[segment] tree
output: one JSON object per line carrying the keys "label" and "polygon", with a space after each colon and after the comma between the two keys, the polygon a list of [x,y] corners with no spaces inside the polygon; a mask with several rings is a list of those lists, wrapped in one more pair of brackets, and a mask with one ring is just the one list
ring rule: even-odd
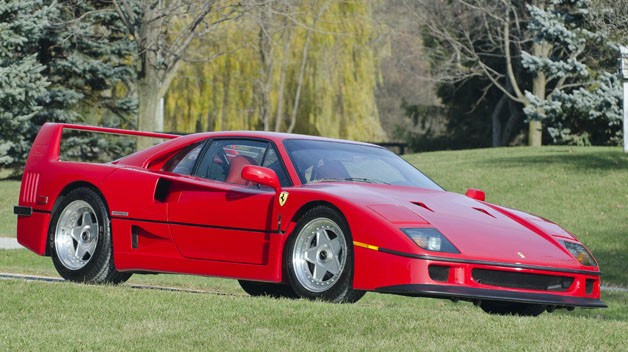
{"label": "tree", "polygon": [[[295,20],[292,14],[299,12],[299,1],[289,1],[263,3],[258,8],[256,20],[259,27],[259,37],[257,49],[260,56],[260,72],[258,83],[260,117],[265,131],[271,130],[270,126],[272,109],[271,98],[273,83],[274,71],[279,70],[278,95],[276,112],[274,126],[274,131],[280,131],[283,123],[287,123],[286,132],[292,132],[296,125],[297,114],[300,104],[304,78],[313,31],[316,31],[317,23],[329,8],[331,3],[327,1],[309,1],[309,7],[306,11],[312,14],[309,24],[306,18]],[[289,54],[293,46],[294,34],[300,27],[305,28],[305,37],[301,50],[294,96],[292,108],[287,119],[284,115],[284,95],[286,88],[286,79],[288,67]],[[275,58],[281,59],[281,66],[275,68]],[[305,3],[308,7],[308,2],[301,2],[301,6]]]}
{"label": "tree", "polygon": [[590,0],[591,5],[590,6],[591,10],[586,19],[589,26],[610,35],[611,40],[624,45],[628,44],[628,0]]}
{"label": "tree", "polygon": [[322,135],[364,140],[380,140],[384,138],[374,97],[377,82],[379,59],[372,43],[375,31],[371,18],[371,6],[364,2],[341,2],[325,0],[273,2],[271,16],[260,16],[259,12],[249,11],[235,21],[231,21],[203,40],[203,48],[192,47],[205,53],[220,52],[226,53],[210,61],[199,63],[185,63],[167,95],[165,112],[169,129],[190,132],[195,130],[262,129]]}
{"label": "tree", "polygon": [[39,0],[16,2],[12,1],[0,0],[0,166],[17,170],[25,158],[30,146],[27,134],[30,124],[30,118],[42,108],[37,99],[44,93],[49,81],[41,74],[45,67],[37,61],[36,48],[44,28],[48,25],[48,16],[50,9]]}
{"label": "tree", "polygon": [[[163,130],[163,122],[157,114],[158,107],[178,69],[183,60],[207,60],[208,58],[198,58],[186,57],[186,51],[195,38],[214,31],[218,25],[239,15],[242,6],[234,0],[174,0],[170,1],[152,0],[114,0],[113,3],[129,34],[136,46],[137,95],[139,103],[138,129],[148,131]],[[139,140],[138,149],[150,146],[149,141]],[[219,54],[214,52],[210,57]]]}
{"label": "tree", "polygon": [[[129,93],[134,77],[131,61],[134,45],[127,37],[118,15],[109,4],[94,0],[95,1],[71,1],[60,3],[48,0],[51,9],[48,14],[49,25],[43,28],[36,50],[38,60],[45,68],[42,73],[50,83],[45,92],[38,99],[41,109],[31,119],[30,128],[26,135],[32,141],[41,125],[46,122],[87,123],[103,125],[109,127],[134,127],[134,122],[131,118],[137,108],[136,99]],[[118,140],[100,135],[71,132],[64,136],[62,152],[64,158],[75,158],[83,160],[110,160],[130,151],[128,141]]]}
{"label": "tree", "polygon": [[[46,122],[91,123],[114,127],[134,127],[129,118],[136,109],[136,101],[130,94],[130,85],[134,78],[134,72],[130,67],[133,42],[127,40],[117,14],[108,4],[98,1],[76,1],[60,2],[43,0],[35,1],[2,3],[2,19],[3,27],[0,31],[2,49],[2,87],[0,95],[4,94],[2,113],[6,120],[0,126],[4,148],[2,164],[13,168],[16,174],[20,173],[28,152],[40,126]],[[63,157],[86,159],[110,160],[129,151],[129,142],[96,135],[80,135],[69,133],[63,140]]]}
{"label": "tree", "polygon": [[[440,112],[426,116],[438,107],[442,107],[439,99],[436,95],[436,83],[430,77],[430,66],[425,54],[425,50],[422,44],[423,32],[413,16],[408,16],[404,0],[387,0],[377,2],[374,7],[373,18],[375,22],[376,30],[373,40],[373,48],[378,54],[380,65],[379,74],[381,79],[378,83],[375,96],[382,126],[391,140],[406,140],[411,137],[407,134],[423,136],[422,141],[429,140],[445,132],[445,118]],[[418,123],[408,120],[406,108],[412,106],[425,106],[426,118],[423,122]],[[416,116],[412,111],[409,116]]]}
{"label": "tree", "polygon": [[621,99],[621,88],[616,76],[606,70],[614,70],[617,51],[608,42],[605,34],[593,32],[588,26],[592,11],[589,1],[584,0],[556,1],[546,9],[528,5],[528,11],[532,14],[529,28],[537,42],[546,43],[551,49],[548,56],[540,57],[522,52],[522,65],[530,72],[544,76],[550,92],[542,99],[534,94],[526,92],[531,103],[523,110],[531,119],[547,121],[549,133],[556,143],[597,144],[617,143],[620,139],[619,134],[622,117],[620,105]]}
{"label": "tree", "polygon": [[[443,83],[456,84],[474,77],[480,77],[486,82],[482,90],[487,93],[494,88],[500,91],[505,100],[495,105],[493,112],[493,145],[497,146],[507,139],[503,137],[506,126],[512,126],[520,116],[511,110],[505,122],[499,119],[510,100],[525,107],[531,104],[525,90],[529,88],[528,82],[532,81],[531,89],[535,95],[542,98],[545,93],[545,79],[542,75],[530,76],[521,70],[519,57],[523,50],[528,50],[539,56],[547,56],[549,48],[541,43],[535,44],[527,28],[529,14],[525,8],[525,2],[514,0],[476,0],[466,1],[460,0],[448,1],[444,0],[430,1],[418,1],[418,9],[408,3],[408,7],[424,27],[426,32],[426,42],[434,69],[433,73],[436,79]],[[529,145],[541,145],[541,121],[531,120],[528,135]],[[536,0],[531,3],[542,3],[542,0]]]}
{"label": "tree", "polygon": [[[546,115],[544,109],[548,107],[543,103],[564,92],[589,85],[589,80],[577,71],[582,67],[578,62],[591,52],[588,43],[574,46],[566,42],[576,35],[581,40],[587,36],[593,39],[592,32],[586,33],[580,29],[583,25],[581,18],[590,13],[590,2],[586,0],[537,0],[533,1],[505,0],[496,1],[482,0],[429,1],[418,1],[420,10],[414,12],[426,29],[428,45],[431,49],[431,58],[437,79],[454,84],[479,76],[486,81],[484,92],[488,93],[493,88],[501,91],[502,97],[493,107],[493,145],[497,146],[506,139],[499,135],[506,132],[505,127],[516,125],[514,120],[522,115],[516,111],[525,111],[529,121],[528,141],[529,145],[542,145],[542,121]],[[551,18],[564,23],[546,27],[547,33],[541,27]],[[498,118],[504,111],[509,111],[510,116],[506,122]],[[562,74],[548,69],[551,64],[555,67],[562,65]],[[518,104],[519,108],[514,110],[508,101]],[[559,39],[556,32],[569,37]],[[536,58],[535,64],[530,63],[532,57]],[[543,69],[538,63],[547,63]]]}

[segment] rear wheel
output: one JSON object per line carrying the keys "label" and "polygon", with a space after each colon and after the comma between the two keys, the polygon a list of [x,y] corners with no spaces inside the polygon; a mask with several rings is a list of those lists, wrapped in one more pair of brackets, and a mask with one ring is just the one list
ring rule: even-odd
{"label": "rear wheel", "polygon": [[273,283],[260,282],[243,280],[239,280],[239,284],[245,292],[252,296],[266,296],[276,298],[297,298],[298,296],[294,291],[289,285]]}
{"label": "rear wheel", "polygon": [[285,259],[290,283],[295,292],[301,297],[312,299],[318,299],[338,303],[352,303],[357,301],[365,294],[361,291],[352,289],[353,273],[353,248],[350,231],[343,216],[335,210],[325,206],[319,206],[306,212],[297,224],[286,245]]}
{"label": "rear wheel", "polygon": [[82,187],[71,191],[64,197],[54,211],[49,229],[49,246],[52,260],[57,271],[64,279],[77,282],[100,283],[119,283],[127,280],[132,274],[118,272],[114,266],[110,222],[106,207],[103,200],[93,189]]}
{"label": "rear wheel", "polygon": [[537,316],[543,313],[548,307],[544,305],[511,302],[495,301],[482,301],[480,304],[481,309],[486,312],[491,314],[506,315],[533,316]]}

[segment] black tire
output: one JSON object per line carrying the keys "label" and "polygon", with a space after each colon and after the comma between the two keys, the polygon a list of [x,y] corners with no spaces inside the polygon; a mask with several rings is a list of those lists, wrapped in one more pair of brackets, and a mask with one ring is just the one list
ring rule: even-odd
{"label": "black tire", "polygon": [[113,261],[113,250],[110,221],[105,203],[97,192],[90,188],[81,187],[71,191],[63,197],[55,207],[50,224],[48,233],[50,254],[56,270],[65,279],[73,282],[118,284],[130,279],[131,273],[119,272],[115,269]]}
{"label": "black tire", "polygon": [[321,300],[336,303],[352,303],[358,301],[365,293],[364,291],[354,290],[352,286],[353,278],[353,244],[350,230],[345,219],[338,211],[326,206],[318,206],[306,212],[299,220],[294,231],[287,240],[284,260],[290,285],[296,294],[301,297],[313,300]]}
{"label": "black tire", "polygon": [[298,296],[294,291],[291,286],[285,284],[271,283],[261,282],[242,280],[238,280],[239,284],[245,292],[252,296],[266,296],[274,298],[289,298],[291,299],[298,298]]}
{"label": "black tire", "polygon": [[546,305],[533,304],[519,303],[515,302],[493,301],[482,301],[480,304],[481,309],[487,313],[491,314],[504,315],[508,315],[529,316],[534,317],[539,315],[546,311],[547,307]]}

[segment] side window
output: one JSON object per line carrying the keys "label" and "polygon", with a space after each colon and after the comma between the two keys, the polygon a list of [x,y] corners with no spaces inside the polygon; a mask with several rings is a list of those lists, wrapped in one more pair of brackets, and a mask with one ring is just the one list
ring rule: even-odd
{"label": "side window", "polygon": [[275,149],[269,142],[256,140],[214,140],[203,157],[196,172],[196,176],[212,180],[243,185],[248,185],[247,181],[241,178],[241,172],[245,165],[259,165],[273,169],[277,173],[281,186],[290,186],[291,182]]}
{"label": "side window", "polygon": [[215,140],[211,145],[209,149],[204,155],[202,160],[196,173],[197,176],[218,181],[246,185],[248,182],[241,178],[241,172],[244,166],[249,165],[261,165],[263,161],[266,150],[268,146],[268,142],[248,140]]}
{"label": "side window", "polygon": [[280,159],[278,154],[272,144],[268,149],[264,158],[262,166],[267,167],[275,171],[279,179],[280,183],[282,187],[292,186],[292,182],[290,180]]}
{"label": "side window", "polygon": [[178,153],[167,162],[162,169],[162,171],[165,171],[185,175],[191,175],[194,165],[203,147],[204,142],[200,142],[195,144],[184,149]]}

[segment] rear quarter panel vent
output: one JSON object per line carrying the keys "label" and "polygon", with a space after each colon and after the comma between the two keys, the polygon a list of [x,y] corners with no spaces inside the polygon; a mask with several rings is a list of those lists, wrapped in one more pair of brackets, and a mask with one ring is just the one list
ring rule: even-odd
{"label": "rear quarter panel vent", "polygon": [[23,178],[21,194],[21,201],[24,203],[36,203],[37,191],[39,183],[40,175],[39,173],[28,172],[24,174]]}

